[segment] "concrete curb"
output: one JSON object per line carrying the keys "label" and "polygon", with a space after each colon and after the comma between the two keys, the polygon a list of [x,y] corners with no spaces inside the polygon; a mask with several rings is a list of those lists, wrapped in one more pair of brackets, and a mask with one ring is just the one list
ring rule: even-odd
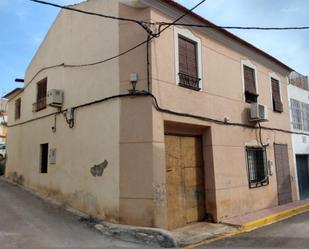
{"label": "concrete curb", "polygon": [[289,218],[295,215],[300,214],[304,212],[309,211],[309,204],[306,204],[301,206],[292,208],[288,210],[283,211],[276,214],[271,215],[266,217],[261,218],[245,224],[240,227],[239,228],[240,231],[244,232],[248,232],[267,225],[272,224],[279,221]]}
{"label": "concrete curb", "polygon": [[259,228],[287,219],[299,214],[309,211],[309,204],[305,204],[298,207],[293,208],[265,217],[247,223],[239,227],[237,231],[220,235],[197,243],[182,248],[186,249],[191,249],[218,241],[238,235],[242,233],[244,233],[252,231]]}
{"label": "concrete curb", "polygon": [[130,242],[139,243],[145,244],[151,246],[167,248],[172,248],[177,247],[177,243],[172,234],[164,229],[160,229],[144,227],[128,226],[129,225],[114,224],[106,222],[102,222],[102,223],[95,225],[95,228],[101,232],[104,235]]}

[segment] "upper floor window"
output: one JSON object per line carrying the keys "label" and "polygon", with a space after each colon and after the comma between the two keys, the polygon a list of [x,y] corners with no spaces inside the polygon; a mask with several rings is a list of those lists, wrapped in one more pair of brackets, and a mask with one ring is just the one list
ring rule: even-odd
{"label": "upper floor window", "polygon": [[37,90],[36,103],[34,103],[33,108],[34,111],[39,111],[46,108],[46,104],[47,88],[47,78],[44,79],[37,83]]}
{"label": "upper floor window", "polygon": [[257,88],[256,73],[256,69],[248,66],[247,65],[243,65],[243,77],[244,83],[245,97],[245,101],[248,103],[256,103],[259,95],[258,94]]}
{"label": "upper floor window", "polygon": [[290,100],[291,106],[292,120],[292,124],[294,129],[301,130],[309,132],[309,104],[293,99]]}
{"label": "upper floor window", "polygon": [[15,104],[15,120],[16,120],[20,119],[21,115],[21,98],[17,98],[19,99],[16,99]]}
{"label": "upper floor window", "polygon": [[195,90],[200,90],[199,85],[199,83],[200,79],[198,78],[197,57],[197,46],[196,42],[187,39],[180,36],[178,37],[179,45],[179,85],[186,87],[191,88]]}
{"label": "upper floor window", "polygon": [[271,78],[271,84],[272,96],[273,110],[277,112],[283,112],[283,105],[281,99],[280,88],[280,84],[279,80],[272,77]]}
{"label": "upper floor window", "polygon": [[201,90],[201,84],[202,86],[201,77],[202,73],[201,72],[201,42],[199,38],[193,35],[189,30],[183,29],[175,28],[175,43],[176,51],[175,49],[176,59],[176,74],[177,84],[183,87],[195,90]]}

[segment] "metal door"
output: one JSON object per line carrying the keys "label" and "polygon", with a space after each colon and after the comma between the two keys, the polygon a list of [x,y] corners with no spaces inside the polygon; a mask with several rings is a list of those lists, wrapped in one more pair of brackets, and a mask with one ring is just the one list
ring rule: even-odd
{"label": "metal door", "polygon": [[298,177],[298,181],[299,189],[300,199],[304,199],[309,198],[309,170],[308,159],[308,155],[297,155],[296,158],[297,169]]}
{"label": "metal door", "polygon": [[286,144],[274,144],[275,159],[276,171],[277,179],[278,197],[279,205],[285,204],[291,202],[292,202],[292,191],[291,187],[290,170],[289,164],[288,149],[288,145]]}

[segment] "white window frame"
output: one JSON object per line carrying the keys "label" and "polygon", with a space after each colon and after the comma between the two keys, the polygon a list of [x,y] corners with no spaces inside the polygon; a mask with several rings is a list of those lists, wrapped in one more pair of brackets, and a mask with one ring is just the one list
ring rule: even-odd
{"label": "white window frame", "polygon": [[[246,100],[245,95],[245,87],[244,70],[244,66],[246,66],[254,70],[255,78],[255,83],[257,94],[259,94],[258,80],[257,69],[257,68],[250,60],[246,59],[247,60],[241,60],[241,75],[242,81],[243,97],[243,101],[245,101]],[[259,103],[259,98],[257,98],[257,103]]]}
{"label": "white window frame", "polygon": [[197,50],[198,76],[201,80],[199,82],[199,87],[201,92],[203,90],[202,65],[202,46],[201,39],[193,34],[190,30],[176,27],[174,27],[174,33],[175,57],[175,61],[176,85],[179,85],[180,80],[178,75],[179,71],[179,45],[178,36],[182,36],[197,43]]}
{"label": "white window frame", "polygon": [[271,80],[272,78],[276,80],[278,80],[279,84],[279,89],[280,99],[282,103],[282,93],[281,88],[282,90],[281,85],[281,81],[280,77],[276,74],[272,72],[270,72],[269,75],[270,91],[271,102],[272,110],[274,109],[273,107],[273,103],[272,88],[272,80]]}

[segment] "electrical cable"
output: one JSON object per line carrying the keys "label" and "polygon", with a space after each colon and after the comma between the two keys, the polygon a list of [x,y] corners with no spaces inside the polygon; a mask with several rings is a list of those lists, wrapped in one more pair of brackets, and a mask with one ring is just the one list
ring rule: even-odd
{"label": "electrical cable", "polygon": [[29,0],[29,1],[37,3],[54,7],[67,10],[76,12],[88,15],[96,16],[105,18],[117,20],[122,21],[132,22],[141,25],[142,23],[147,24],[152,24],[149,22],[147,22],[129,18],[118,17],[114,16],[106,15],[89,11],[82,10],[67,6],[57,4],[46,1],[38,0]]}
{"label": "electrical cable", "polygon": [[150,75],[150,42],[151,37],[152,36],[148,35],[146,51],[147,69],[147,89],[149,93],[151,90]]}
{"label": "electrical cable", "polygon": [[72,64],[67,64],[63,63],[43,68],[38,71],[25,86],[24,89],[26,89],[29,84],[42,72],[46,70],[61,67],[68,68],[72,68],[83,67],[92,66],[104,63],[110,61],[114,59],[122,56],[130,52],[143,45],[147,43],[147,40],[146,40],[127,50],[119,54],[109,58],[99,61],[91,63],[85,64],[80,64],[76,65]]}
{"label": "electrical cable", "polygon": [[[152,39],[159,37],[160,34],[166,30],[169,26],[167,26],[156,34],[152,34],[148,33],[147,39],[143,41],[131,48],[121,53],[116,55],[96,62],[83,64],[69,64],[61,63],[53,66],[45,67],[39,70],[31,79],[24,88],[25,89],[37,76],[39,74],[43,71],[54,68],[61,67],[67,67],[71,68],[82,67],[92,66],[104,63],[120,57],[131,52],[132,51],[140,47],[145,44],[149,44]],[[179,17],[173,22],[174,24],[189,14],[207,0],[203,0],[189,10],[184,14]],[[49,5],[54,6],[59,8],[64,7],[67,9],[73,10],[72,8],[55,4],[50,3],[48,2],[37,0],[29,0],[35,2]],[[129,19],[125,19],[128,20],[135,21],[137,20]],[[117,19],[116,16],[115,19]],[[103,16],[105,15],[100,15]]]}
{"label": "electrical cable", "polygon": [[[255,129],[259,128],[260,129],[283,132],[291,134],[296,134],[309,136],[309,134],[287,130],[261,126],[259,123],[259,127],[254,126],[247,124],[226,122],[219,120],[203,116],[196,115],[187,113],[182,113],[160,107],[156,98],[154,95],[148,92],[140,92],[133,94],[125,94],[115,95],[91,102],[74,107],[73,108],[74,110],[80,108],[91,105],[107,101],[112,99],[126,97],[147,96],[151,96],[153,99],[153,104],[156,110],[165,113],[179,116],[192,118],[201,120],[211,122],[222,125],[235,126],[239,126],[247,128]],[[177,22],[190,13],[196,8],[207,0],[203,0],[196,5],[178,18],[174,22],[170,23],[161,23],[160,28],[164,25],[168,25],[161,30],[161,28],[158,33],[152,35],[148,34],[147,40],[146,40],[127,50],[117,55],[104,60],[92,63],[76,65],[68,65],[64,63],[48,67],[43,68],[37,72],[28,84],[32,82],[35,77],[41,72],[48,69],[59,67],[79,67],[96,65],[102,63],[106,62],[119,57],[147,43],[148,44],[153,39],[160,36],[160,34],[173,25],[184,25],[182,24],[176,24]],[[13,125],[8,125],[8,127],[12,127],[28,123],[37,120],[62,113],[67,110],[63,110],[49,114],[33,119],[26,121]],[[147,49],[147,63],[148,67],[147,71],[148,81],[148,86],[150,82],[149,71],[149,53],[148,55],[149,49]],[[36,0],[29,0],[32,1],[47,4],[47,2]],[[127,21],[137,21],[132,19],[130,20],[124,20]]]}
{"label": "electrical cable", "polygon": [[[145,97],[150,96],[153,100],[153,105],[156,110],[163,113],[184,117],[192,118],[204,121],[215,123],[220,125],[231,126],[235,126],[252,129],[257,129],[275,131],[291,134],[295,134],[300,135],[309,136],[309,134],[301,132],[296,132],[289,130],[282,129],[262,126],[258,127],[254,125],[240,123],[234,122],[225,122],[222,120],[212,118],[205,116],[196,115],[188,113],[184,113],[171,110],[163,108],[159,105],[156,97],[152,94],[148,92],[144,91],[140,91],[133,94],[129,93],[125,94],[114,95],[107,97],[94,101],[72,107],[75,110],[81,108],[108,101],[113,99],[131,97]],[[19,123],[12,125],[8,125],[9,128],[29,123],[38,120],[55,115],[63,113],[67,111],[68,110],[62,110],[55,112],[39,117],[32,119]]]}
{"label": "electrical cable", "polygon": [[161,30],[162,25],[159,24],[159,35],[171,26],[176,25],[176,23],[192,12],[194,11],[192,10],[194,10],[205,2],[207,1],[205,0],[200,1],[197,5],[196,5],[187,11],[182,15],[175,20],[171,23],[169,24]]}
{"label": "electrical cable", "polygon": [[270,27],[246,26],[228,26],[208,25],[193,24],[179,23],[175,24],[177,23],[157,22],[159,23],[154,23],[162,26],[169,25],[177,26],[190,27],[202,28],[219,29],[217,30],[224,29],[229,29],[248,30],[252,30],[271,31],[277,31],[296,30],[308,30],[309,28],[309,26],[305,26],[285,27]]}
{"label": "electrical cable", "polygon": [[190,24],[180,24],[164,22],[160,22],[156,23],[144,21],[128,18],[119,17],[107,15],[102,14],[94,12],[82,10],[67,6],[57,4],[45,1],[39,0],[28,0],[37,3],[54,7],[58,8],[72,11],[77,12],[84,14],[96,16],[106,18],[122,21],[126,21],[135,23],[140,25],[144,28],[148,27],[144,25],[155,25],[155,24],[163,26],[167,25],[168,26],[172,26],[196,27],[202,28],[223,29],[228,29],[251,30],[266,30],[264,31],[275,30],[281,31],[288,30],[308,30],[309,26],[302,26],[280,27],[274,27],[244,26],[224,26],[212,25]]}

